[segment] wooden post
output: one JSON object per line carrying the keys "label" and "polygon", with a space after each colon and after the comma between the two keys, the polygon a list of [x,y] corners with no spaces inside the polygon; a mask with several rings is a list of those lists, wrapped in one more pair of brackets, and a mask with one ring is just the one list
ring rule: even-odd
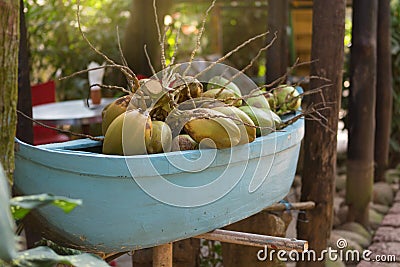
{"label": "wooden post", "polygon": [[[311,75],[323,77],[329,79],[332,86],[322,92],[327,103],[331,103],[328,109],[320,112],[327,120],[324,127],[316,121],[310,120],[306,121],[304,145],[305,150],[303,167],[301,201],[314,201],[316,206],[305,214],[299,214],[299,219],[297,223],[298,237],[309,241],[309,247],[319,253],[326,248],[331,232],[333,217],[333,202],[336,162],[338,115],[340,106],[342,83],[342,74],[344,51],[343,41],[344,37],[345,9],[345,0],[322,0],[313,2],[313,29],[311,58],[317,61],[311,65]],[[304,99],[311,103],[319,103],[323,101],[319,94],[311,94]],[[318,87],[328,82],[318,79],[310,79],[310,89]],[[297,266],[325,266],[324,262],[299,262]]]}
{"label": "wooden post", "polygon": [[172,267],[172,243],[168,243],[166,244],[160,245],[153,248],[153,267]]}
{"label": "wooden post", "polygon": [[353,0],[353,17],[352,40],[350,64],[351,76],[349,103],[349,137],[347,159],[347,168],[346,201],[349,206],[348,221],[355,221],[367,227],[369,223],[369,211],[368,207],[372,196],[372,189],[374,170],[374,150],[375,128],[376,71],[377,7],[377,0]]}
{"label": "wooden post", "polygon": [[[20,42],[19,46],[18,67],[18,103],[17,108],[22,112],[32,118],[31,90],[30,84],[29,67],[28,53],[27,42],[27,30],[25,20],[24,11],[23,13],[24,5],[22,0],[20,2]],[[17,138],[26,143],[33,144],[33,132],[32,121],[26,118],[21,115],[18,115],[17,132]]]}
{"label": "wooden post", "polygon": [[389,158],[389,152],[390,132],[392,116],[392,77],[391,54],[391,49],[390,0],[381,0],[378,5],[377,44],[377,74],[376,97],[376,119],[375,117],[376,125],[375,146],[374,155],[376,167],[375,172],[375,181],[384,181],[385,179],[384,173],[388,166]]}
{"label": "wooden post", "polygon": [[266,67],[267,65],[266,83],[268,84],[274,81],[278,78],[285,74],[287,70],[289,57],[288,54],[288,40],[287,36],[288,18],[288,11],[289,7],[288,0],[268,0],[268,30],[272,33],[271,36],[276,32],[278,37],[274,44],[267,50],[267,60]]}

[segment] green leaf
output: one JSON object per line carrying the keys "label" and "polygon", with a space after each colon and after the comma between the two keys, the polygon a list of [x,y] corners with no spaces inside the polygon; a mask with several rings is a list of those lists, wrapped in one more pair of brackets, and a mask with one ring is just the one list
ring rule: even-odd
{"label": "green leaf", "polygon": [[109,267],[109,265],[99,257],[90,254],[84,253],[79,255],[65,256],[58,255],[52,250],[50,248],[41,246],[33,249],[28,250],[18,253],[17,257],[13,261],[13,266],[34,267],[53,267],[55,264],[60,263],[70,265],[77,267]]}
{"label": "green leaf", "polygon": [[3,259],[3,261],[8,262],[16,255],[17,247],[16,238],[14,234],[15,224],[12,218],[9,206],[9,196],[10,198],[8,187],[9,189],[8,183],[1,164],[0,165],[0,263]]}
{"label": "green leaf", "polygon": [[61,209],[66,213],[70,212],[78,205],[82,204],[81,200],[66,198],[67,197],[54,196],[50,194],[42,194],[38,195],[24,196],[15,197],[10,200],[10,204],[12,213],[15,219],[21,219],[27,215],[30,210],[48,205],[53,205]]}

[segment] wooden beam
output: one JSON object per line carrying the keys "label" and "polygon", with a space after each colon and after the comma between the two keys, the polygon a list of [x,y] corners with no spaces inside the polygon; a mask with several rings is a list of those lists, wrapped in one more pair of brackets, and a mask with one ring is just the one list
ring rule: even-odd
{"label": "wooden beam", "polygon": [[294,210],[310,210],[314,208],[315,208],[315,203],[312,201],[305,201],[307,202],[290,203],[284,204],[286,203],[277,203],[270,206],[264,209],[263,211],[275,211]]}
{"label": "wooden beam", "polygon": [[294,250],[299,251],[299,252],[308,250],[308,242],[303,240],[299,240],[286,238],[263,235],[232,231],[226,230],[216,229],[214,231],[196,236],[194,238],[198,238],[235,244],[251,246],[260,247],[264,247],[266,246],[278,250],[285,250],[289,251]]}

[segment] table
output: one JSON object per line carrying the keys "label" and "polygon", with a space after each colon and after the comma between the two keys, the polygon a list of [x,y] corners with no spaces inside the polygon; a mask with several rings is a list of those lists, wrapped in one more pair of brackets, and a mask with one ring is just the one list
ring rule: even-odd
{"label": "table", "polygon": [[115,98],[102,98],[101,104],[97,105],[93,105],[89,99],[89,108],[87,105],[85,100],[74,100],[57,102],[39,105],[32,107],[32,117],[33,119],[46,124],[60,125],[77,125],[81,126],[84,133],[88,133],[88,128],[90,124],[101,123],[102,119],[102,111],[104,107],[115,100]]}

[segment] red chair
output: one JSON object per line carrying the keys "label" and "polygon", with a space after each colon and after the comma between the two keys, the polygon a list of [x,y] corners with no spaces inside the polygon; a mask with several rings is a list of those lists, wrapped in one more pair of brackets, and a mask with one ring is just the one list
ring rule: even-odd
{"label": "red chair", "polygon": [[[55,102],[55,81],[49,81],[49,82],[38,84],[31,86],[31,92],[32,106]],[[58,133],[57,131],[50,129],[44,127],[39,125],[34,125],[33,128],[34,141],[34,145],[38,145],[43,144],[61,142],[67,141],[70,139],[67,135]],[[53,124],[49,126],[54,126]]]}

